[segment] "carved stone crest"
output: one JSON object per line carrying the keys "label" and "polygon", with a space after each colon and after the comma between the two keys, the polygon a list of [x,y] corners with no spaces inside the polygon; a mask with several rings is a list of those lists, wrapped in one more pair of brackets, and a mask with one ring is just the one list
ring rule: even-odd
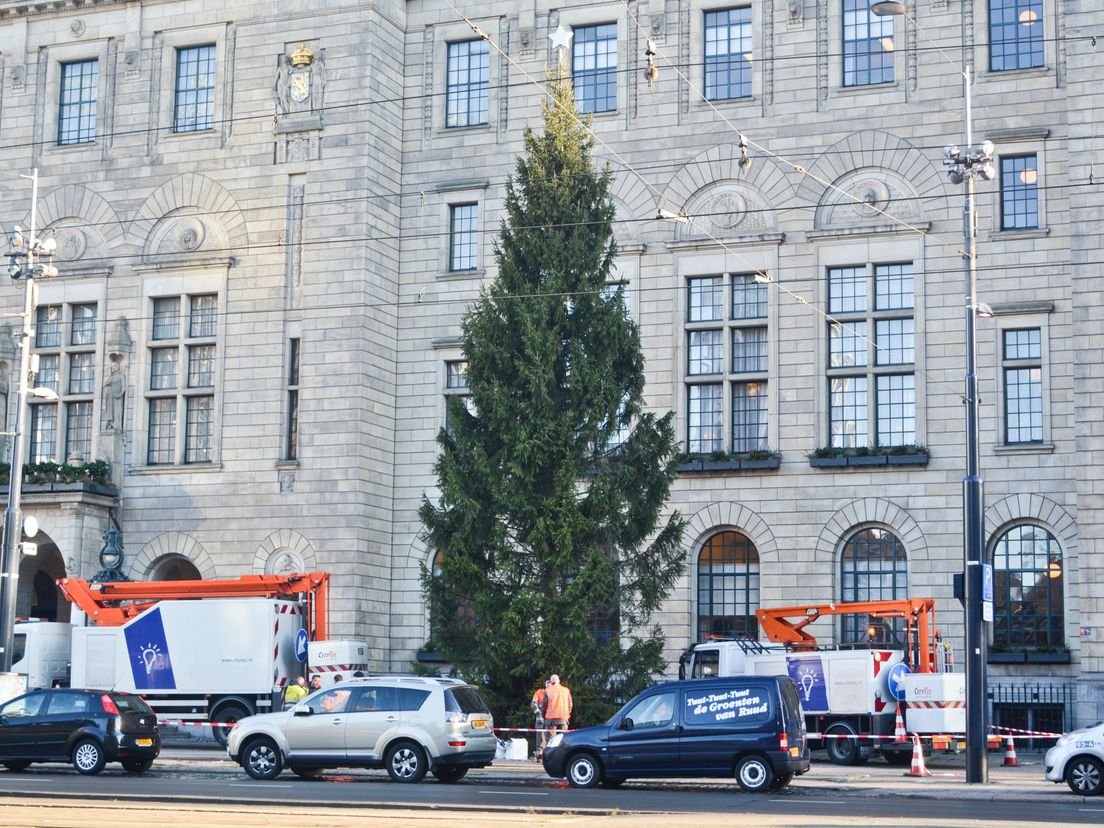
{"label": "carved stone crest", "polygon": [[315,112],[322,107],[321,99],[324,88],[324,55],[321,51],[317,53],[301,43],[293,52],[281,56],[278,61],[278,71],[274,90],[279,117],[284,117]]}

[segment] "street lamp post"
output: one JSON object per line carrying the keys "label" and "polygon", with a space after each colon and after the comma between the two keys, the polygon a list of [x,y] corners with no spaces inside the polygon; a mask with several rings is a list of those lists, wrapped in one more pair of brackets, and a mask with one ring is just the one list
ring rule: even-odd
{"label": "street lamp post", "polygon": [[29,236],[26,240],[17,226],[9,236],[9,261],[8,274],[15,280],[24,279],[24,304],[21,328],[16,335],[20,344],[19,372],[9,480],[9,501],[4,517],[2,548],[0,548],[0,673],[10,673],[12,666],[14,630],[23,521],[20,505],[24,451],[23,433],[29,393],[56,399],[56,394],[48,389],[28,389],[31,376],[30,346],[34,335],[33,316],[37,302],[34,276],[56,276],[56,269],[48,263],[36,263],[36,257],[49,260],[56,250],[56,240],[40,241],[35,234],[38,180],[36,168],[30,176],[21,176],[32,180],[32,203]]}
{"label": "street lamp post", "polygon": [[[979,402],[976,371],[976,321],[978,313],[975,241],[976,237],[976,219],[974,184],[976,178],[991,180],[995,174],[992,158],[993,146],[987,141],[979,145],[973,143],[971,66],[952,62],[963,78],[965,147],[947,146],[943,163],[953,184],[965,184],[963,211],[963,245],[966,352],[966,368],[964,393],[966,444],[966,474],[963,481],[964,602],[966,693],[966,781],[971,784],[988,782],[986,684],[986,659],[987,639],[983,618],[983,569],[984,565],[983,482],[979,467]],[[924,31],[908,13],[905,3],[885,0],[871,4],[871,11],[878,16],[902,15],[920,31]]]}

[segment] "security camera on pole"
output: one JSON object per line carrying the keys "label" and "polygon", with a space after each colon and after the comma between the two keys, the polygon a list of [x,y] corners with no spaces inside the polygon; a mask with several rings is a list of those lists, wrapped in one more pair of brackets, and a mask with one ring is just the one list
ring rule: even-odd
{"label": "security camera on pole", "polygon": [[56,276],[57,270],[49,261],[56,252],[56,239],[39,240],[35,235],[38,177],[36,168],[30,176],[20,176],[32,180],[32,202],[30,227],[27,237],[17,225],[9,234],[9,258],[8,275],[15,281],[24,280],[24,304],[21,327],[15,335],[19,341],[20,358],[14,431],[9,433],[12,438],[8,508],[5,512],[0,567],[0,675],[11,673],[19,565],[24,526],[20,505],[24,456],[23,434],[28,394],[56,399],[56,394],[52,389],[28,387],[31,380],[31,341],[34,335],[33,317],[37,303],[35,277]]}

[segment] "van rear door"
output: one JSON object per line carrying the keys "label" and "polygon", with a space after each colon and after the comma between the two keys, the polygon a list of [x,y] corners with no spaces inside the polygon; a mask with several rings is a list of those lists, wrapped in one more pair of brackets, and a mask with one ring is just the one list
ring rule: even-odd
{"label": "van rear door", "polygon": [[789,747],[798,746],[800,755],[804,755],[806,747],[807,736],[804,711],[801,706],[800,698],[795,683],[788,677],[778,677],[779,694],[785,731],[788,737],[788,743]]}

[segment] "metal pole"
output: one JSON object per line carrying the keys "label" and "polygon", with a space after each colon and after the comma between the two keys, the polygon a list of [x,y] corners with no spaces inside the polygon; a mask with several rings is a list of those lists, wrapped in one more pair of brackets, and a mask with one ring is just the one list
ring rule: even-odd
{"label": "metal pole", "polygon": [[[963,482],[965,597],[966,742],[966,781],[971,784],[988,782],[986,686],[986,637],[982,614],[982,565],[984,561],[983,508],[983,482],[979,468],[979,429],[976,366],[976,341],[977,287],[975,247],[976,221],[974,194],[974,175],[968,169],[964,179],[965,193],[963,214],[966,323],[965,427],[966,433],[966,475]],[[963,67],[966,143],[968,153],[973,146],[971,86],[971,71],[968,65]]]}
{"label": "metal pole", "polygon": [[4,519],[0,585],[0,673],[11,673],[22,531],[22,516],[20,505],[24,451],[23,433],[27,402],[30,365],[30,345],[33,334],[32,322],[35,305],[35,288],[33,276],[35,229],[38,178],[36,168],[32,176],[32,209],[25,277],[25,291],[20,338],[20,361],[15,422],[9,480],[9,500]]}

